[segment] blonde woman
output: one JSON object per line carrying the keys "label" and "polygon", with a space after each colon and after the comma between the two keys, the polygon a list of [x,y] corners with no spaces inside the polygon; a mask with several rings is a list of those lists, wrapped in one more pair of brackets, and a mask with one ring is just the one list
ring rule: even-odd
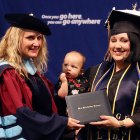
{"label": "blonde woman", "polygon": [[1,115],[0,122],[1,127],[0,132],[0,138],[18,139],[37,140],[59,140],[61,137],[65,128],[77,129],[85,126],[79,124],[78,125],[79,121],[74,119],[60,116],[57,115],[57,109],[55,103],[53,99],[52,85],[48,79],[43,75],[47,68],[47,60],[48,62],[47,53],[48,53],[46,44],[46,40],[44,35],[50,35],[51,33],[47,25],[40,20],[32,16],[25,14],[6,14],[5,17],[10,24],[11,25],[3,37],[0,43],[0,117]]}

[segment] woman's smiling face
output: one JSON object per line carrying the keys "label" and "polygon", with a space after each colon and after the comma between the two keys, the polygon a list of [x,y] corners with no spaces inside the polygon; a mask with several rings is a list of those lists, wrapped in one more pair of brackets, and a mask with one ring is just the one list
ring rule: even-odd
{"label": "woman's smiling face", "polygon": [[24,57],[33,58],[37,57],[40,49],[42,45],[43,39],[43,35],[39,33],[34,31],[26,30],[24,33],[21,45],[21,52],[23,56]]}
{"label": "woman's smiling face", "polygon": [[130,53],[130,41],[128,37],[127,33],[119,33],[121,34],[113,35],[110,37],[109,47],[109,50],[111,55],[115,62],[116,61],[123,62],[129,57]]}

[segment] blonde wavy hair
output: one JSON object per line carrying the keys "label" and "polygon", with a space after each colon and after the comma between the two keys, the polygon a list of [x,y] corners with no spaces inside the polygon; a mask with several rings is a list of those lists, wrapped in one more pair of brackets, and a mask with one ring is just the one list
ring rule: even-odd
{"label": "blonde wavy hair", "polygon": [[[28,79],[28,74],[26,70],[24,65],[23,60],[21,49],[21,47],[23,36],[25,31],[19,28],[15,27],[12,27],[8,28],[4,36],[3,37],[0,42],[0,60],[2,60],[7,61],[10,65],[14,67],[17,72],[24,77],[27,77]],[[47,44],[44,34],[43,36],[43,40],[41,48],[39,52],[38,57],[34,58],[33,57],[33,62],[37,69],[40,73],[46,72],[47,68],[48,56]]]}

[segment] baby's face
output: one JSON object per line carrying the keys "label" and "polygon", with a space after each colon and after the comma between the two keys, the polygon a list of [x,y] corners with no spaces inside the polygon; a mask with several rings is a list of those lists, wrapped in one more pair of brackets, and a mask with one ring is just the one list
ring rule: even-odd
{"label": "baby's face", "polygon": [[81,69],[83,65],[83,60],[82,56],[79,55],[74,53],[69,53],[71,54],[68,54],[65,56],[62,68],[63,72],[65,73],[67,78],[76,78],[80,73],[81,75]]}

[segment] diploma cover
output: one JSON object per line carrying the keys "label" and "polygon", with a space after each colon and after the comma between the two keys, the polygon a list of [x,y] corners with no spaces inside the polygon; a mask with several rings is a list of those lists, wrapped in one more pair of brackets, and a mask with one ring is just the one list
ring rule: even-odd
{"label": "diploma cover", "polygon": [[67,104],[68,116],[75,119],[79,120],[81,124],[86,124],[92,121],[97,121],[101,120],[100,117],[100,115],[107,115],[112,116],[112,113],[109,101],[106,93],[104,93],[106,92],[101,90],[101,91],[90,92],[74,95],[70,95],[65,97],[66,103]]}

